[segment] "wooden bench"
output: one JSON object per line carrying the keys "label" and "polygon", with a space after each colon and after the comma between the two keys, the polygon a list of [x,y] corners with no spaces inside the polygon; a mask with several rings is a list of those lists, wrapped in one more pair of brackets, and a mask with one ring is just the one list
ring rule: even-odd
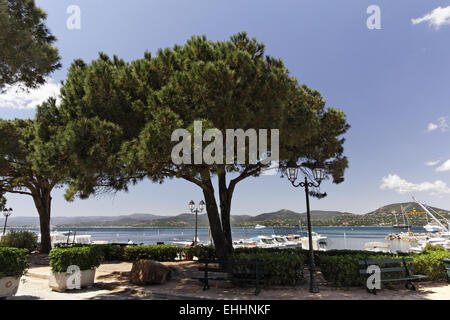
{"label": "wooden bench", "polygon": [[[264,282],[264,277],[269,274],[266,268],[265,262],[259,261],[232,261],[232,271],[227,271],[222,268],[217,260],[199,260],[200,263],[204,263],[204,267],[199,267],[199,271],[203,271],[204,273],[203,277],[191,277],[195,279],[202,281],[203,285],[203,290],[207,290],[210,288],[209,283],[210,280],[221,281],[232,281],[252,283],[255,285],[255,295],[260,294],[260,284]],[[212,277],[208,274],[212,272],[215,273],[221,273],[224,275]]]}
{"label": "wooden bench", "polygon": [[[374,274],[374,272],[371,274],[367,273],[367,268],[372,265],[376,265],[378,266],[383,264],[394,265],[401,265],[397,266],[384,267],[380,268],[381,275],[380,276],[384,273],[393,272],[400,272],[404,274],[387,278],[381,277],[380,282],[406,281],[406,288],[412,290],[416,290],[416,288],[412,282],[423,279],[428,277],[424,275],[414,275],[410,272],[414,270],[414,267],[406,264],[414,260],[411,258],[400,258],[398,259],[392,259],[370,260],[365,259],[359,261],[359,265],[365,265],[365,269],[360,269],[360,274],[365,274],[369,276]],[[376,288],[372,289],[367,288],[368,291],[376,295]]]}

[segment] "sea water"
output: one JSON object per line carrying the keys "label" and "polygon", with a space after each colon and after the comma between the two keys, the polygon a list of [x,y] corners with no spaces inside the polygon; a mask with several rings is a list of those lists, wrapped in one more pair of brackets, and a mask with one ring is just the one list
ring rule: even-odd
{"label": "sea water", "polygon": [[[67,231],[76,232],[77,235],[91,234],[91,241],[105,241],[121,243],[126,243],[131,241],[136,244],[155,244],[158,242],[163,242],[167,244],[184,241],[192,241],[195,233],[195,228],[130,228],[123,227],[119,228],[57,228],[51,231]],[[313,227],[313,231],[321,235],[328,237],[328,249],[344,249],[363,250],[365,243],[374,241],[391,243],[391,251],[408,251],[409,247],[416,244],[403,241],[389,241],[384,238],[389,234],[394,233],[405,232],[406,230],[389,227]],[[306,237],[306,228],[299,229],[298,227],[268,227],[261,229],[257,229],[249,227],[232,228],[233,240],[246,239],[262,235],[268,236],[275,235],[300,234]],[[205,243],[209,242],[209,232],[208,228],[198,228],[198,234],[199,240]],[[411,227],[411,232],[424,232],[423,227]],[[35,231],[40,232],[37,228]]]}

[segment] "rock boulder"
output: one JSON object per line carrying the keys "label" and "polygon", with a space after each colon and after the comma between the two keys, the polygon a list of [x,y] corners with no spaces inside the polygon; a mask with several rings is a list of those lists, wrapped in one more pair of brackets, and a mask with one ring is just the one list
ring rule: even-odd
{"label": "rock boulder", "polygon": [[131,282],[138,285],[153,284],[162,284],[170,280],[172,275],[172,272],[170,268],[156,261],[150,260],[141,260],[133,262],[130,278]]}

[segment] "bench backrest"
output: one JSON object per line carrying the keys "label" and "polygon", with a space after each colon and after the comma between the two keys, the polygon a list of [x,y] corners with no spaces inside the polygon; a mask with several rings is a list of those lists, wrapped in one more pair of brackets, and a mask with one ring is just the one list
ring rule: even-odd
{"label": "bench backrest", "polygon": [[361,265],[368,265],[387,264],[392,264],[397,263],[410,262],[414,260],[411,258],[398,258],[396,259],[390,259],[372,260],[360,260],[359,263]]}
{"label": "bench backrest", "polygon": [[[380,268],[380,272],[382,273],[391,272],[404,272],[408,274],[409,274],[409,271],[413,271],[415,266],[407,265],[407,262],[410,262],[414,260],[411,258],[401,258],[399,259],[391,259],[369,260],[362,260],[358,261],[359,265],[366,265],[367,267],[371,265],[388,264],[400,264],[403,266],[393,267],[386,267]],[[367,269],[363,269],[359,270],[360,275],[361,274],[367,274]]]}

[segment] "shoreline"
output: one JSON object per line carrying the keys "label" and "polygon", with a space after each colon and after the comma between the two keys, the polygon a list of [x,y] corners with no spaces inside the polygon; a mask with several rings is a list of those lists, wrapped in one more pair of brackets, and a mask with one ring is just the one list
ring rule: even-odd
{"label": "shoreline", "polygon": [[[163,227],[165,226],[157,227],[153,226],[149,227],[133,226],[87,226],[67,225],[58,225],[56,226],[51,226],[51,229],[59,229],[63,228],[65,229],[69,228],[84,229],[92,228],[101,229],[112,229],[116,228],[129,229],[192,229],[196,226],[186,227]],[[367,225],[359,225],[337,226],[333,225],[321,226],[314,226],[313,224],[312,228],[366,228],[370,227],[385,228],[394,228],[393,226]],[[5,229],[39,229],[39,226],[9,226]],[[267,226],[263,229],[278,228],[299,228],[299,226]],[[255,226],[232,226],[232,228],[236,228],[255,229]],[[415,228],[424,227],[421,225],[415,225],[410,228]],[[210,227],[198,227],[198,229],[207,229]],[[401,229],[395,228],[401,230],[408,230],[406,229]]]}

